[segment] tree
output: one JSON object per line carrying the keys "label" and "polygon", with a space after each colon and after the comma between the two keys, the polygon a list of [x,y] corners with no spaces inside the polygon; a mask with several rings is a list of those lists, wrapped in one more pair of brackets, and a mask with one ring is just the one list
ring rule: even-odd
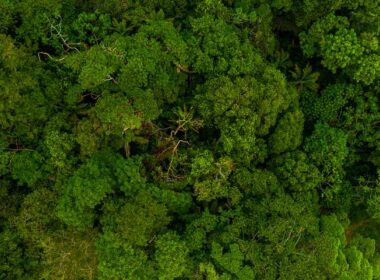
{"label": "tree", "polygon": [[261,137],[267,135],[270,129],[276,122],[277,115],[288,107],[291,100],[291,94],[284,94],[288,92],[283,75],[269,66],[264,68],[262,76],[257,79],[251,76],[247,76],[243,78],[238,78],[234,81],[226,77],[222,77],[209,80],[202,89],[202,93],[197,96],[199,110],[205,120],[210,121],[219,129],[221,135],[219,141],[222,146],[225,154],[231,155],[238,160],[244,162],[249,162],[254,159],[257,162],[262,162],[267,155],[266,150],[266,144]]}
{"label": "tree", "polygon": [[157,275],[159,279],[174,279],[182,276],[186,274],[188,269],[188,249],[186,243],[180,240],[180,238],[176,233],[168,232],[158,238],[155,244],[156,251],[155,252],[155,259],[158,264],[158,271]]}
{"label": "tree", "polygon": [[318,187],[322,183],[323,179],[321,174],[317,167],[312,163],[308,161],[307,155],[301,151],[293,151],[295,152],[286,153],[278,157],[273,159],[273,165],[274,171],[284,187],[288,188],[293,191],[304,191],[311,190]]}
{"label": "tree", "polygon": [[112,232],[116,232],[126,242],[136,246],[145,246],[154,240],[156,235],[170,222],[170,217],[167,216],[167,210],[165,206],[157,202],[148,192],[143,191],[138,193],[134,199],[121,204],[117,209],[114,205],[105,205],[105,212],[101,220],[104,229]]}
{"label": "tree", "polygon": [[142,279],[148,279],[152,272],[147,264],[147,257],[142,250],[133,248],[133,246],[118,238],[117,235],[107,232],[101,236],[97,243],[97,252],[99,256],[99,265],[98,267],[100,279],[108,279],[111,277],[115,279],[136,279],[136,277],[140,277]]}
{"label": "tree", "polygon": [[226,157],[221,158],[216,161],[210,151],[199,152],[193,160],[191,167],[190,182],[194,184],[194,193],[199,201],[211,201],[220,198],[231,198],[234,204],[239,200],[240,194],[237,189],[229,185],[228,178],[234,168],[234,163],[230,158]]}
{"label": "tree", "polygon": [[43,158],[38,152],[32,151],[23,151],[14,155],[11,162],[12,174],[13,179],[17,180],[20,185],[25,184],[30,187],[33,187],[43,176],[43,172],[41,169]]}
{"label": "tree", "polygon": [[279,120],[277,125],[274,131],[271,135],[269,139],[269,148],[272,153],[278,154],[283,152],[288,151],[294,150],[301,145],[302,141],[303,121],[303,114],[299,110],[295,112],[288,112]]}
{"label": "tree", "polygon": [[228,277],[228,275],[237,277],[237,279],[254,279],[255,277],[254,273],[250,267],[242,264],[244,257],[240,250],[238,244],[232,244],[229,246],[230,252],[226,253],[223,253],[223,248],[217,243],[212,243],[212,251],[211,256],[215,261],[217,265],[219,265],[226,270],[227,273],[223,273],[222,279]]}
{"label": "tree", "polygon": [[314,130],[313,134],[305,140],[305,152],[309,154],[311,160],[319,169],[323,177],[323,181],[328,187],[324,192],[328,199],[330,199],[332,194],[340,189],[344,175],[344,171],[343,167],[345,158],[348,154],[347,143],[347,135],[341,130],[327,126],[329,125],[317,123]]}
{"label": "tree", "polygon": [[119,155],[104,151],[96,154],[85,163],[69,178],[63,184],[63,186],[56,186],[62,189],[62,194],[58,202],[57,211],[58,216],[66,223],[77,227],[83,229],[89,226],[94,222],[95,216],[94,209],[102,203],[106,199],[107,195],[110,195],[118,189],[124,191],[129,195],[137,192],[145,183],[138,173],[138,162],[134,162],[134,159],[125,160]]}

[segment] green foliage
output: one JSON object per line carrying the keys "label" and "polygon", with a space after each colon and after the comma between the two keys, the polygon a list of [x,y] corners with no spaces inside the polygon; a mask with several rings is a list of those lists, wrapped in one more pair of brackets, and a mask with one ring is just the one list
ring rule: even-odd
{"label": "green foliage", "polygon": [[19,241],[17,236],[12,232],[8,230],[3,230],[0,235],[0,254],[2,257],[2,261],[0,267],[0,278],[5,279],[8,277],[20,278],[24,276],[23,261],[23,252],[18,243]]}
{"label": "green foliage", "polygon": [[270,128],[275,124],[278,114],[288,107],[292,97],[286,86],[284,78],[282,74],[268,65],[264,70],[261,77],[257,79],[250,76],[242,78],[238,78],[234,81],[226,77],[222,77],[209,80],[202,89],[202,93],[196,96],[200,112],[204,118],[212,123],[220,130],[221,136],[219,140],[225,153],[240,161],[248,162],[252,160],[262,162],[266,156],[266,145],[260,137],[268,134]]}
{"label": "green foliage", "polygon": [[92,45],[98,44],[110,31],[112,23],[110,16],[105,14],[101,14],[97,11],[94,13],[83,13],[79,14],[76,20],[72,24],[72,32],[76,34],[74,42],[75,41],[85,42]]}
{"label": "green foliage", "polygon": [[12,177],[20,184],[25,184],[30,187],[32,187],[43,177],[43,173],[41,169],[43,159],[41,155],[36,152],[32,151],[23,151],[25,152],[16,153],[12,158]]}
{"label": "green foliage", "polygon": [[188,260],[187,259],[188,249],[185,242],[181,241],[179,236],[174,233],[169,232],[159,237],[155,244],[156,251],[155,252],[155,259],[158,264],[158,279],[174,279],[182,276],[186,273],[187,269]]}
{"label": "green foliage", "polygon": [[358,68],[355,73],[354,75],[354,79],[358,81],[363,81],[363,83],[367,85],[372,83],[373,81],[379,79],[380,63],[379,64],[380,57],[376,54],[371,54],[371,55],[360,58],[358,62]]}
{"label": "green foliage", "polygon": [[21,205],[16,222],[17,229],[20,234],[25,240],[36,243],[40,245],[44,243],[46,237],[48,239],[49,234],[57,223],[57,218],[53,210],[56,205],[56,197],[55,193],[48,189],[44,188],[40,188],[31,193],[26,196]]}
{"label": "green foliage", "polygon": [[0,154],[0,175],[3,176],[9,173],[9,165],[12,157],[12,153],[1,151]]}
{"label": "green foliage", "polygon": [[105,230],[114,231],[119,234],[119,236],[129,243],[138,246],[144,246],[151,242],[155,235],[170,222],[170,218],[167,215],[167,210],[165,206],[159,203],[147,192],[141,192],[136,195],[136,197],[130,201],[124,203],[115,210],[113,205],[105,206],[106,211],[101,221]]}
{"label": "green foliage", "polygon": [[208,151],[205,151],[194,158],[191,167],[192,167],[190,177],[194,183],[195,193],[199,201],[210,201],[217,198],[230,197],[234,203],[239,199],[240,195],[236,188],[229,186],[228,178],[234,168],[233,162],[230,158],[226,157],[221,158],[217,161],[214,160],[212,153]]}
{"label": "green foliage", "polygon": [[138,167],[134,166],[133,159],[128,160],[124,160],[119,155],[105,152],[100,152],[92,157],[75,172],[60,188],[62,188],[62,195],[59,201],[57,212],[58,216],[66,223],[82,229],[92,224],[95,218],[93,210],[97,206],[106,198],[108,194],[115,192],[118,188],[126,192],[136,192],[144,184],[138,173]]}
{"label": "green foliage", "polygon": [[346,245],[346,242],[344,233],[344,229],[337,219],[333,214],[332,216],[324,216],[321,220],[321,226],[322,234],[318,242],[316,249],[321,261],[318,265],[319,265],[322,272],[332,278],[339,279],[373,279],[373,270],[368,259],[364,255],[354,244],[351,246]]}
{"label": "green foliage", "polygon": [[96,87],[110,81],[112,76],[118,67],[120,62],[119,63],[116,57],[105,49],[97,46],[95,46],[90,49],[86,51],[78,53],[74,53],[66,58],[63,62],[66,66],[70,68],[79,73],[78,78],[78,82],[80,86],[83,91],[87,90],[91,90]]}
{"label": "green foliage", "polygon": [[19,1],[15,4],[17,13],[20,19],[20,23],[16,30],[16,32],[21,40],[25,42],[25,45],[35,50],[35,49],[39,48],[37,44],[41,42],[45,43],[45,42],[49,41],[49,35],[51,31],[51,28],[55,21],[59,16],[61,12],[62,5],[60,0],[49,1],[47,0],[42,0],[36,1],[27,0],[23,1]]}
{"label": "green foliage", "polygon": [[272,153],[277,154],[282,153],[288,151],[294,150],[301,145],[302,141],[302,137],[303,125],[304,121],[302,112],[297,111],[295,112],[288,112],[279,120],[277,125],[274,131],[271,135],[269,139],[269,148]]}
{"label": "green foliage", "polygon": [[39,266],[39,252],[29,248],[27,244],[25,244],[17,233],[17,232],[9,228],[2,228],[2,232],[0,234],[0,254],[1,258],[0,269],[0,279],[34,279],[38,278]]}
{"label": "green foliage", "polygon": [[308,90],[315,91],[317,90],[319,86],[318,82],[319,74],[318,72],[312,72],[312,68],[308,63],[305,68],[301,69],[298,65],[296,65],[294,71],[291,71],[291,75],[294,80],[292,83],[296,86],[298,91]]}
{"label": "green foliage", "polygon": [[279,187],[277,177],[271,172],[267,170],[263,170],[257,169],[252,172],[246,169],[239,169],[236,173],[236,182],[243,192],[248,192],[254,195],[258,195],[268,193],[274,193],[278,191]]}
{"label": "green foliage", "polygon": [[[356,20],[355,15],[351,18],[340,16],[330,13],[324,17],[315,21],[309,29],[307,33],[303,32],[300,35],[301,44],[303,52],[308,56],[318,56],[322,58],[321,63],[335,74],[338,69],[343,69],[348,76],[353,80],[364,83],[366,86],[373,83],[379,78],[379,62],[377,53],[378,45],[377,37],[373,35],[371,28],[364,29],[360,26],[355,25]],[[352,14],[357,14],[353,10]],[[367,12],[371,13],[369,9]]]}
{"label": "green foliage", "polygon": [[325,123],[337,124],[341,117],[344,106],[346,105],[351,98],[358,94],[358,88],[348,86],[344,84],[335,84],[328,86],[321,91],[319,95],[315,93],[309,92],[304,93],[301,100],[303,109],[309,119],[318,120]]}
{"label": "green foliage", "polygon": [[41,248],[43,249],[42,270],[40,277],[44,279],[56,279],[57,277],[69,279],[95,279],[96,275],[96,270],[98,262],[94,244],[94,240],[96,237],[95,232],[90,230],[85,232],[79,232],[66,230],[62,231],[58,231],[45,239],[43,239],[43,244],[41,244]]}
{"label": "green foliage", "polygon": [[349,26],[349,22],[348,22],[347,18],[341,16],[337,16],[331,13],[324,17],[319,19],[309,28],[308,33],[304,32],[300,34],[300,40],[302,49],[306,56],[312,56],[320,50],[319,44],[325,43],[326,39],[326,34],[338,28],[345,28]]}
{"label": "green foliage", "polygon": [[312,161],[319,169],[323,177],[323,181],[329,185],[334,183],[334,187],[338,189],[344,175],[344,171],[343,167],[344,161],[348,154],[347,143],[347,136],[343,131],[324,124],[318,123],[315,127],[313,134],[305,140],[305,151],[309,156]]}
{"label": "green foliage", "polygon": [[15,13],[14,15],[15,5],[11,2],[13,1],[6,0],[4,0],[0,2],[0,8],[2,11],[2,17],[0,23],[0,31],[1,33],[5,33],[11,28],[15,21]]}
{"label": "green foliage", "polygon": [[380,171],[378,171],[378,177],[376,181],[376,186],[375,184],[374,191],[372,188],[373,193],[368,200],[368,206],[367,210],[373,219],[378,220],[380,219],[380,197],[379,193],[380,189]]}
{"label": "green foliage", "polygon": [[239,279],[247,280],[250,279],[254,279],[254,273],[250,267],[243,264],[244,256],[241,252],[237,244],[231,244],[229,247],[229,252],[223,254],[223,247],[217,243],[212,243],[212,250],[211,257],[215,260],[216,264],[224,268],[228,273],[222,275],[222,279],[228,279],[227,277],[232,275]]}
{"label": "green foliage", "polygon": [[362,56],[364,50],[360,45],[358,39],[354,30],[343,29],[339,29],[334,35],[328,34],[325,39],[325,43],[321,47],[321,53],[323,57],[322,64],[334,73],[336,72],[337,68],[345,68],[349,65],[354,63],[358,58]]}
{"label": "green foliage", "polygon": [[47,131],[45,138],[44,145],[47,150],[49,156],[50,164],[56,168],[62,169],[69,168],[73,161],[72,156],[71,158],[71,153],[74,148],[75,143],[72,135],[67,133],[58,131],[57,130]]}
{"label": "green foliage", "polygon": [[[205,16],[191,21],[192,30],[195,37],[191,38],[192,49],[194,60],[193,67],[195,72],[199,73],[220,74],[226,73],[232,76],[250,73],[255,69],[251,67],[261,63],[260,56],[250,48],[246,38],[240,38],[234,27],[219,19],[215,19],[210,16]],[[239,42],[243,40],[244,44]]]}
{"label": "green foliage", "polygon": [[93,0],[0,0],[0,279],[111,279],[278,280],[300,279],[331,280],[380,280],[379,228],[380,214],[380,89],[379,85],[380,69],[380,1],[364,0],[195,0],[111,0],[107,1]]}
{"label": "green foliage", "polygon": [[143,251],[138,249],[133,249],[132,245],[124,242],[115,235],[110,233],[104,233],[97,242],[97,252],[99,256],[99,264],[98,268],[99,272],[99,279],[135,279],[140,277],[140,279],[148,279],[150,273],[149,268],[146,267],[147,263],[147,257]]}
{"label": "green foliage", "polygon": [[[207,244],[207,234],[213,231],[217,226],[219,220],[217,216],[210,213],[207,208],[201,215],[193,217],[191,221],[186,225],[186,239],[188,247],[191,251],[196,250],[202,250]],[[203,252],[198,251],[200,255]]]}
{"label": "green foliage", "polygon": [[133,108],[130,104],[129,100],[122,96],[108,96],[108,95],[100,98],[95,107],[95,114],[100,121],[104,131],[108,134],[120,134],[124,133],[130,129],[140,128],[141,122],[140,118],[135,115]]}
{"label": "green foliage", "polygon": [[291,190],[296,191],[305,191],[313,189],[319,186],[323,179],[320,172],[316,166],[309,162],[306,154],[300,151],[294,151],[296,152],[287,153],[278,157],[274,159],[273,164],[274,170],[278,177],[281,181],[283,185]]}

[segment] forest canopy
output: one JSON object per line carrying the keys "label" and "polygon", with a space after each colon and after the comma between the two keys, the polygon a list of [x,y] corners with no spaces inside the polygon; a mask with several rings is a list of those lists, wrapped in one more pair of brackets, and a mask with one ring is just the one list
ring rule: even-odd
{"label": "forest canopy", "polygon": [[131,280],[255,280],[380,280],[380,0],[115,0],[0,0],[0,279]]}

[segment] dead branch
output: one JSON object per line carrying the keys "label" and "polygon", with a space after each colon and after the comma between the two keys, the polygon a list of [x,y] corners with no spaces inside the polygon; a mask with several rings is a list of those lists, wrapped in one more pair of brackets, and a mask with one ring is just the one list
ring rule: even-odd
{"label": "dead branch", "polygon": [[184,66],[178,63],[175,63],[176,69],[177,67],[177,72],[182,72],[180,71],[187,73],[187,74],[191,74],[194,72],[190,70],[189,70],[187,66]]}
{"label": "dead branch", "polygon": [[67,41],[67,40],[62,33],[62,26],[61,28],[62,20],[60,16],[59,18],[60,22],[56,25],[54,25],[48,17],[46,17],[50,24],[50,32],[51,36],[55,36],[54,35],[58,36],[67,50],[74,50],[78,52],[79,52],[79,49],[76,47],[74,46],[79,46],[83,44],[81,43],[72,43]]}
{"label": "dead branch", "polygon": [[41,55],[45,55],[46,56],[50,59],[54,61],[61,61],[65,59],[65,57],[63,57],[59,59],[57,59],[51,56],[49,53],[45,52],[38,52],[38,57],[41,62]]}

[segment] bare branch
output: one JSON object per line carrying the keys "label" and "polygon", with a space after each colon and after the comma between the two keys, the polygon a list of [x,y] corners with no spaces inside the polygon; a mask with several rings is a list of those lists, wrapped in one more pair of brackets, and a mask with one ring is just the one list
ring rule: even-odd
{"label": "bare branch", "polygon": [[63,44],[67,49],[68,50],[74,50],[78,52],[79,52],[79,49],[74,46],[79,46],[83,44],[81,43],[72,43],[67,41],[67,40],[62,33],[62,26],[61,28],[62,20],[60,16],[59,18],[60,22],[56,25],[55,26],[47,16],[47,20],[49,21],[50,25],[50,30],[51,36],[56,35],[60,38]]}
{"label": "bare branch", "polygon": [[41,55],[45,55],[46,56],[52,60],[55,61],[61,61],[65,59],[65,57],[63,57],[59,59],[57,59],[51,56],[49,53],[45,52],[38,52],[38,57],[41,62]]}
{"label": "bare branch", "polygon": [[0,150],[7,151],[17,151],[15,152],[20,151],[35,151],[34,149],[24,148],[0,148]]}

